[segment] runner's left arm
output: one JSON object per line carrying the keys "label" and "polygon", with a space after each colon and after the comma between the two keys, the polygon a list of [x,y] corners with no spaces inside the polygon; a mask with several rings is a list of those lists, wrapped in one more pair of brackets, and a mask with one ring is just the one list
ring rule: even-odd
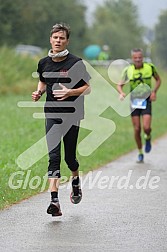
{"label": "runner's left arm", "polygon": [[150,98],[151,101],[155,101],[156,99],[156,94],[161,84],[161,79],[158,73],[156,72],[158,71],[154,71],[153,73],[153,77],[155,80],[155,86],[151,93]]}

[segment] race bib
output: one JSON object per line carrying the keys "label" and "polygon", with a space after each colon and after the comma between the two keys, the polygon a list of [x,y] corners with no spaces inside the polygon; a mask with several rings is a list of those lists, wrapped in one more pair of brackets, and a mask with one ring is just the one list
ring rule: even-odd
{"label": "race bib", "polygon": [[146,109],[147,104],[147,100],[143,99],[135,98],[136,99],[132,99],[131,102],[131,107],[137,109],[135,108],[140,109]]}

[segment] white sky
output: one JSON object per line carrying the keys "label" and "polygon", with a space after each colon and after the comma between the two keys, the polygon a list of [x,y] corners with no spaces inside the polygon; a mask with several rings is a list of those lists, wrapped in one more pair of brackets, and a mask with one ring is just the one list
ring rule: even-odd
{"label": "white sky", "polygon": [[[139,17],[143,25],[144,25],[150,28],[153,28],[154,26],[158,21],[158,16],[160,15],[161,11],[166,9],[167,11],[167,0],[133,0],[133,1],[139,8]],[[89,24],[89,19],[91,24],[92,20],[92,16],[91,13],[93,12],[95,8],[98,4],[102,4],[105,0],[83,0],[83,1],[86,5],[88,7],[87,14],[87,19]]]}

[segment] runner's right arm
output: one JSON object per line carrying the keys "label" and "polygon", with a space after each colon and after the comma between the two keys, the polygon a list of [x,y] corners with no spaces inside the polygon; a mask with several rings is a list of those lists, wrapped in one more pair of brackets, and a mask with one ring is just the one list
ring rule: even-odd
{"label": "runner's right arm", "polygon": [[39,81],[38,83],[37,90],[32,93],[32,100],[36,102],[37,101],[38,101],[45,92],[46,90],[46,86],[45,82]]}

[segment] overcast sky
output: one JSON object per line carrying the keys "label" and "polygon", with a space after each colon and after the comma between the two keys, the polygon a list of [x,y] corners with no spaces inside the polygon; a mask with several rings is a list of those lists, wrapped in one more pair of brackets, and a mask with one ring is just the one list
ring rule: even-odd
{"label": "overcast sky", "polygon": [[[142,24],[150,28],[153,28],[155,24],[156,24],[158,20],[158,16],[160,15],[161,11],[165,9],[167,10],[167,0],[133,0],[133,1],[139,8],[139,17],[141,21]],[[88,8],[87,13],[87,19],[91,21],[90,22],[92,21],[91,16],[92,16],[91,14],[94,10],[97,5],[97,4],[101,4],[106,0],[83,0]]]}

